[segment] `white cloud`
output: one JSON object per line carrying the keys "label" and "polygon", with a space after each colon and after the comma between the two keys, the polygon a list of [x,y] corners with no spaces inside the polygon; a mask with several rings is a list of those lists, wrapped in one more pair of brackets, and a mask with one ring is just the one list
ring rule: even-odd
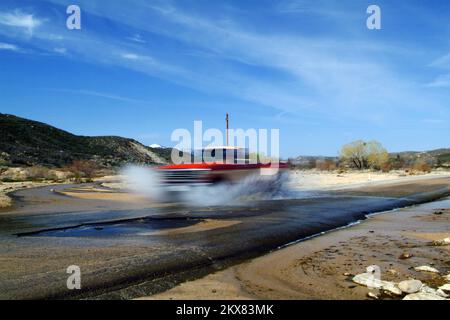
{"label": "white cloud", "polygon": [[0,50],[7,50],[12,51],[19,52],[21,51],[19,47],[13,44],[4,43],[0,42]]}
{"label": "white cloud", "polygon": [[[364,117],[369,121],[379,123],[393,118],[391,113],[422,109],[426,104],[429,110],[440,105],[440,99],[432,96],[418,84],[410,77],[396,71],[396,67],[389,59],[395,54],[397,59],[409,55],[403,43],[400,48],[389,43],[367,40],[363,37],[346,37],[346,32],[340,37],[310,36],[299,30],[294,34],[292,30],[274,32],[269,29],[253,27],[249,29],[230,18],[219,20],[211,16],[194,14],[165,2],[158,4],[135,0],[133,7],[115,1],[106,7],[100,7],[87,1],[82,4],[85,12],[105,17],[132,30],[131,42],[97,33],[63,34],[66,38],[59,45],[66,47],[76,59],[83,59],[90,62],[117,65],[211,94],[218,93],[249,102],[291,112],[307,109],[321,115],[332,117],[339,116]],[[150,33],[175,40],[180,50],[168,50],[164,48],[152,48],[139,42],[141,34]],[[60,33],[56,27],[46,23],[45,30],[39,29],[35,36],[41,41],[37,45],[44,50],[48,47],[48,34]],[[237,63],[272,71],[276,76],[261,77],[245,68],[236,67]],[[50,0],[60,4],[64,0]],[[190,52],[200,52],[196,56]]]}
{"label": "white cloud", "polygon": [[50,89],[43,89],[49,91],[56,92],[67,93],[71,94],[92,96],[102,98],[113,100],[130,103],[149,104],[151,104],[147,101],[141,100],[122,96],[115,94],[108,93],[89,90],[79,89],[81,90],[67,89],[57,89],[54,88]]}
{"label": "white cloud", "polygon": [[32,35],[35,28],[39,27],[43,22],[43,20],[36,19],[33,14],[24,13],[19,10],[16,10],[11,12],[0,12],[0,24],[11,27],[14,27],[26,29],[29,35]]}
{"label": "white cloud", "polygon": [[137,60],[140,59],[140,56],[136,54],[132,53],[123,53],[125,54],[121,54],[121,57],[125,59],[133,60]]}
{"label": "white cloud", "polygon": [[147,42],[140,36],[142,35],[136,34],[131,37],[129,37],[126,39],[139,43],[144,44]]}
{"label": "white cloud", "polygon": [[65,54],[67,53],[67,49],[63,47],[59,48],[54,48],[54,52],[61,54]]}

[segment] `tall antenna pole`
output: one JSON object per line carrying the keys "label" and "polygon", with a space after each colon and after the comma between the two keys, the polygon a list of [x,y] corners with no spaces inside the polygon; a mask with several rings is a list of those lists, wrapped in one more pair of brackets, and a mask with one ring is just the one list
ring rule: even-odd
{"label": "tall antenna pole", "polygon": [[229,146],[229,116],[227,112],[226,117],[226,146]]}

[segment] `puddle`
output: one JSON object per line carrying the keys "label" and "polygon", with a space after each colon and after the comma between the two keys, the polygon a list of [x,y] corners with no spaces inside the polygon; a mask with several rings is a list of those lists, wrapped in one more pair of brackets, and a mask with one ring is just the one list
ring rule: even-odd
{"label": "puddle", "polygon": [[22,237],[26,236],[31,237],[89,237],[98,238],[105,237],[136,236],[169,229],[186,227],[191,226],[203,221],[203,219],[181,218],[141,218],[122,221],[100,223],[86,224],[76,226],[53,229],[48,229],[34,232],[17,234],[17,236]]}

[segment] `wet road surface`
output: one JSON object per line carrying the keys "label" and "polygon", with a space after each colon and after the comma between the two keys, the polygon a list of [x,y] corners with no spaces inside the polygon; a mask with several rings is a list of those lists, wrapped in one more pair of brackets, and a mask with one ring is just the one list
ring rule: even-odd
{"label": "wet road surface", "polygon": [[[156,207],[142,204],[127,204],[108,201],[79,199],[63,196],[50,189],[62,189],[68,186],[48,187],[19,191],[14,194],[17,204],[14,208],[0,214],[0,299],[22,298],[133,298],[165,290],[184,280],[198,277],[210,272],[267,252],[285,244],[351,223],[364,218],[369,214],[431,201],[450,194],[450,182],[447,177],[406,183],[327,193],[317,193],[312,197],[254,202],[244,206],[190,208],[179,206]],[[68,290],[66,286],[67,275],[66,270],[69,265],[80,266],[82,274],[82,290]],[[206,222],[216,227],[208,229],[194,229]],[[219,223],[227,221],[234,222],[223,227]],[[161,231],[173,229],[179,232],[165,233]]]}

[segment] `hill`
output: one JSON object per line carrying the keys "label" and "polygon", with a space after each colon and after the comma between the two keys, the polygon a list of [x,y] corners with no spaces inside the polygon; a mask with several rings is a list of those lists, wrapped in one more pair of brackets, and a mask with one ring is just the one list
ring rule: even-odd
{"label": "hill", "polygon": [[95,137],[79,136],[43,123],[26,119],[11,115],[0,113],[0,163],[16,165],[41,165],[53,167],[62,167],[71,163],[75,160],[92,160],[102,167],[113,167],[128,163],[146,164],[165,163],[170,162],[171,149],[165,148],[151,148],[144,145],[135,140],[116,136],[99,136]]}

